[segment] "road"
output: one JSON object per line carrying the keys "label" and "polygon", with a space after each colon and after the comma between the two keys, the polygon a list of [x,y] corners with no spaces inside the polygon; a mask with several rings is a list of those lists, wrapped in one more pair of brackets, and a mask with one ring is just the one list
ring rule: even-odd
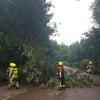
{"label": "road", "polygon": [[58,93],[60,92],[46,89],[42,89],[36,88],[26,93],[18,95],[19,96],[16,96],[10,100],[100,100],[100,87],[94,87],[92,88],[73,88],[75,89],[67,88],[66,90],[62,91],[62,95],[58,96],[60,95],[56,95],[54,94],[58,92]]}

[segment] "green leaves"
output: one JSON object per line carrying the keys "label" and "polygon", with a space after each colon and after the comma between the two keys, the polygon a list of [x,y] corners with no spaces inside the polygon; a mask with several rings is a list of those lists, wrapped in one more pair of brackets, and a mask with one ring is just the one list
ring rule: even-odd
{"label": "green leaves", "polygon": [[[50,47],[50,43],[49,36],[53,33],[55,29],[50,27],[48,24],[52,16],[52,14],[48,14],[49,8],[51,5],[50,3],[46,3],[46,0],[4,0],[0,0],[0,57],[1,55],[2,59],[0,59],[0,65],[3,66],[8,66],[10,61],[13,61],[17,63],[18,67],[20,67],[21,65],[20,72],[24,73],[21,71],[24,70],[25,76],[26,77],[28,82],[36,83],[37,84],[42,81],[47,81],[49,76],[49,74],[47,74],[50,66],[51,61],[53,61],[53,57],[52,59],[49,53],[48,54]],[[7,67],[0,68],[4,70],[4,68],[7,69]]]}
{"label": "green leaves", "polygon": [[100,1],[99,0],[95,0],[94,4],[92,5],[93,15],[94,20],[99,26],[100,24]]}
{"label": "green leaves", "polygon": [[47,54],[47,50],[44,50],[48,48],[47,47],[43,48],[43,46],[37,43],[38,44],[34,44],[28,43],[30,44],[26,44],[24,45],[24,49],[23,56],[24,54],[27,58],[27,61],[25,65],[24,72],[26,74],[26,78],[27,82],[37,85],[35,84],[41,84],[48,81],[51,76],[49,72],[51,70],[49,70],[52,65],[51,62],[52,64],[52,59],[54,58],[49,58]]}

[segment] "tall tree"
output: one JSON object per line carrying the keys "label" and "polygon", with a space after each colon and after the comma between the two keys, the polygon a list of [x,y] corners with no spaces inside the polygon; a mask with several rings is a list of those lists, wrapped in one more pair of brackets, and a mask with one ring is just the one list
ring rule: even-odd
{"label": "tall tree", "polygon": [[95,0],[95,1],[92,6],[91,9],[92,7],[93,13],[93,17],[95,22],[99,25],[100,25],[100,1],[99,0]]}
{"label": "tall tree", "polygon": [[[27,80],[29,81],[36,82],[43,80],[42,78],[49,78],[47,77],[41,77],[45,74],[48,75],[47,73],[43,73],[47,69],[48,71],[47,66],[50,66],[50,60],[48,52],[50,47],[50,44],[49,37],[54,31],[55,30],[48,25],[48,24],[52,16],[52,14],[48,14],[49,9],[51,6],[51,4],[46,2],[46,0],[0,0],[0,35],[2,38],[0,37],[0,51],[2,55],[4,58],[5,62],[12,58],[19,61],[20,63],[23,59],[24,61],[25,67],[21,68],[23,69],[27,76]],[[1,60],[0,60],[1,62],[3,61]],[[19,59],[20,58],[22,59]],[[30,77],[31,76],[33,77]]]}

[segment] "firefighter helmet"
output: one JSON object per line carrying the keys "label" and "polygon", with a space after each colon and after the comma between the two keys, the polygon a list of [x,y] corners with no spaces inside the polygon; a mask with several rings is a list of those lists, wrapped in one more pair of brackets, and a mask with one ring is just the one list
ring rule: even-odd
{"label": "firefighter helmet", "polygon": [[59,65],[63,65],[63,62],[61,61],[58,62]]}
{"label": "firefighter helmet", "polygon": [[92,65],[94,63],[91,61],[90,60],[88,64]]}
{"label": "firefighter helmet", "polygon": [[16,64],[14,63],[10,63],[10,67],[16,67]]}

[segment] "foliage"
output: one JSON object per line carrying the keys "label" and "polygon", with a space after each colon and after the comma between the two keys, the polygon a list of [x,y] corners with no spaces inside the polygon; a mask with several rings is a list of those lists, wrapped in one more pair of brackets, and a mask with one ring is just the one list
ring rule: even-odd
{"label": "foliage", "polygon": [[[93,84],[90,80],[87,74],[87,73],[80,71],[72,72],[74,71],[68,71],[66,72],[65,70],[65,86],[68,88],[81,87],[89,87],[93,85]],[[59,83],[60,83],[58,79],[55,77],[56,78],[51,78],[48,82],[46,86],[50,88],[59,89]]]}
{"label": "foliage", "polygon": [[57,89],[59,88],[59,80],[56,78],[52,78],[48,81],[47,86],[48,88],[52,88]]}
{"label": "foliage", "polygon": [[71,72],[66,72],[65,75],[66,87],[87,87],[92,85],[92,84],[89,79],[86,73],[85,74],[81,74],[83,73],[78,71],[74,72],[70,71]]}
{"label": "foliage", "polygon": [[[54,62],[49,55],[47,55],[45,54],[49,51],[45,49],[47,48],[44,48],[37,43],[38,44],[28,44],[28,48],[26,44],[25,50],[23,54],[26,56],[27,56],[27,61],[25,67],[25,69],[23,70],[27,77],[26,78],[29,83],[35,84],[39,84],[44,83],[48,81],[52,75],[51,73],[53,72],[50,72],[54,70],[50,68],[53,66],[54,68]],[[52,62],[52,66],[51,64]]]}
{"label": "foliage", "polygon": [[16,0],[3,0],[5,1],[0,0],[0,13],[1,11],[0,18],[0,57],[1,55],[2,59],[0,59],[0,70],[4,70],[1,72],[3,73],[2,76],[5,75],[5,74],[10,62],[16,62],[19,69],[20,75],[20,80],[24,79],[25,80],[23,77],[25,77],[29,83],[32,83],[37,84],[40,82],[44,82],[48,80],[49,80],[50,75],[48,74],[52,62],[52,67],[54,63],[54,57],[49,54],[50,50],[52,55],[52,51],[53,52],[50,47],[51,43],[50,42],[49,37],[55,30],[55,28],[51,28],[48,24],[53,14],[49,14],[48,12],[50,7],[53,6],[48,2],[47,4],[46,0]]}
{"label": "foliage", "polygon": [[93,18],[95,22],[99,25],[100,25],[100,1],[98,0],[94,0],[96,1],[92,4],[91,8],[93,11]]}
{"label": "foliage", "polygon": [[93,73],[93,74],[98,75],[100,75],[100,70],[99,69],[95,67]]}
{"label": "foliage", "polygon": [[76,42],[72,44],[69,46],[69,58],[71,58],[71,60],[69,59],[71,62],[76,61],[80,61],[82,58],[82,51],[80,45],[80,43],[78,42]]}

